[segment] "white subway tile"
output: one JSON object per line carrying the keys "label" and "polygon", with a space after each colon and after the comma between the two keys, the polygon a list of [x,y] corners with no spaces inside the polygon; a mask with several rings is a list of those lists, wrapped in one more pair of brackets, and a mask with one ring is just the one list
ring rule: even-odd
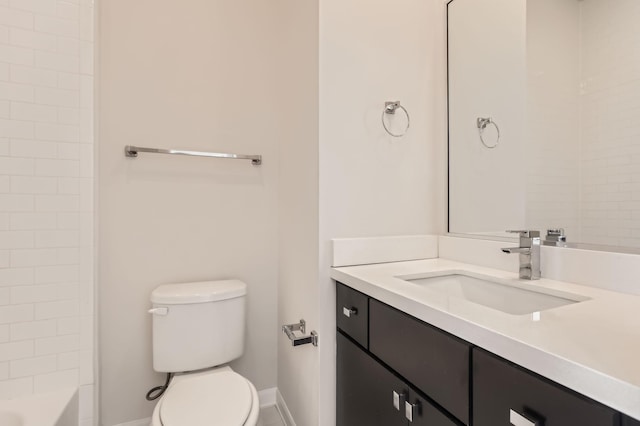
{"label": "white subway tile", "polygon": [[85,41],[81,41],[80,46],[80,61],[79,68],[81,74],[93,76],[94,72],[94,46],[92,42]]}
{"label": "white subway tile", "polygon": [[76,56],[80,56],[80,40],[76,38],[63,37],[57,36],[57,52],[63,54]]}
{"label": "white subway tile", "polygon": [[76,195],[37,195],[35,198],[35,210],[41,212],[74,212],[79,210],[80,197]]}
{"label": "white subway tile", "polygon": [[89,75],[81,75],[80,80],[80,106],[83,108],[93,108],[94,102],[94,77]]}
{"label": "white subway tile", "polygon": [[84,315],[80,314],[82,315],[80,322],[80,350],[90,350],[93,348],[94,336],[94,328],[93,315]]}
{"label": "white subway tile", "polygon": [[57,249],[58,255],[58,264],[62,265],[65,264],[78,264],[80,259],[80,250],[76,246],[72,248],[61,248]]}
{"label": "white subway tile", "polygon": [[10,144],[10,139],[0,137],[0,157],[6,157],[10,155],[9,152],[10,152],[9,148]]}
{"label": "white subway tile", "polygon": [[[6,100],[15,101],[19,101],[32,102],[35,98],[35,92],[34,88],[28,85],[22,84],[4,82],[0,82],[0,98]],[[6,137],[8,135],[2,135]]]}
{"label": "white subway tile", "polygon": [[8,27],[4,25],[0,25],[0,44],[9,44],[9,27]]}
{"label": "white subway tile", "polygon": [[11,290],[11,300],[13,304],[24,304],[33,303],[50,302],[59,300],[57,286],[53,284],[42,284],[38,285],[26,285],[13,287]]}
{"label": "white subway tile", "polygon": [[62,388],[69,387],[74,387],[78,385],[79,381],[78,371],[75,369],[71,369],[43,375],[34,376],[34,392],[39,393],[48,392]]}
{"label": "white subway tile", "polygon": [[57,40],[55,36],[17,28],[11,28],[9,37],[11,45],[31,49],[43,50],[48,51],[55,50],[57,46]]}
{"label": "white subway tile", "polygon": [[80,110],[76,108],[66,108],[58,107],[58,119],[59,123],[63,124],[67,124],[80,126]]}
{"label": "white subway tile", "polygon": [[5,62],[10,64],[33,65],[35,56],[33,50],[25,48],[15,46],[0,44],[0,61]]}
{"label": "white subway tile", "polygon": [[32,13],[14,9],[10,9],[4,6],[0,6],[0,24],[5,25],[11,27],[15,27],[31,29],[34,27],[34,17]]}
{"label": "white subway tile", "polygon": [[0,194],[6,194],[10,192],[10,176],[0,176]]}
{"label": "white subway tile", "polygon": [[35,134],[35,128],[34,123],[26,121],[21,121],[0,119],[0,133],[5,137],[14,138],[29,139],[33,139]]}
{"label": "white subway tile", "polygon": [[94,185],[93,179],[89,178],[82,178],[80,184],[80,201],[79,210],[82,212],[93,212],[94,196]]}
{"label": "white subway tile", "polygon": [[80,75],[73,73],[58,73],[58,87],[61,89],[70,90],[78,92],[80,91]]}
{"label": "white subway tile", "polygon": [[18,378],[32,376],[54,372],[57,368],[57,355],[50,355],[48,356],[15,360],[10,362],[10,378]]}
{"label": "white subway tile", "polygon": [[79,126],[36,122],[35,125],[35,137],[39,139],[45,140],[65,142],[80,142],[80,130]]}
{"label": "white subway tile", "polygon": [[[69,213],[58,213],[58,219],[57,228],[61,230],[74,230],[79,232],[80,228],[80,217],[79,213],[75,212]],[[78,237],[78,246],[80,243],[80,237]]]}
{"label": "white subway tile", "polygon": [[[8,250],[0,250],[0,268],[6,268],[10,267],[11,261],[10,251]],[[0,305],[2,305],[1,296],[0,297]]]}
{"label": "white subway tile", "polygon": [[0,231],[4,231],[9,230],[10,221],[9,216],[9,214],[5,212],[0,212]]}
{"label": "white subway tile", "polygon": [[78,178],[58,178],[58,193],[61,194],[76,194],[76,195],[80,193],[80,187]]}
{"label": "white subway tile", "polygon": [[80,70],[80,60],[78,56],[75,56],[57,53],[41,51],[35,51],[35,67],[71,73],[78,73]]}
{"label": "white subway tile", "polygon": [[0,249],[13,249],[32,248],[34,245],[34,231],[0,231]]}
{"label": "white subway tile", "polygon": [[52,337],[57,335],[56,319],[51,320],[20,322],[10,324],[10,337],[11,341],[30,340],[38,338]]}
{"label": "white subway tile", "polygon": [[79,384],[82,386],[91,385],[95,383],[94,376],[94,359],[92,350],[80,350],[80,366],[79,371],[80,375],[79,380]]}
{"label": "white subway tile", "polygon": [[79,4],[66,1],[57,1],[58,8],[57,13],[58,17],[78,21],[79,19]]}
{"label": "white subway tile", "polygon": [[23,305],[12,305],[0,306],[0,324],[9,324],[19,322],[32,321],[34,317],[34,305],[30,304]]}
{"label": "white subway tile", "polygon": [[[33,378],[28,377],[26,378],[16,379],[10,380],[0,381],[0,399],[9,399],[18,398],[24,396],[29,395],[33,393]],[[0,15],[2,13],[0,10]]]}
{"label": "white subway tile", "polygon": [[33,175],[35,170],[35,163],[33,159],[19,158],[0,157],[0,174],[5,175]]}
{"label": "white subway tile", "polygon": [[75,317],[61,318],[57,320],[58,322],[58,328],[57,335],[80,334],[80,322],[79,317]]}
{"label": "white subway tile", "polygon": [[57,18],[45,16],[36,15],[34,27],[37,31],[61,36],[68,37],[79,37],[79,23],[71,20]]}
{"label": "white subway tile", "polygon": [[[57,265],[55,266],[44,266],[35,268],[35,283],[39,284],[50,283],[74,283],[78,281],[79,277],[79,269],[77,265]],[[56,288],[56,296],[60,295],[61,288],[57,286],[52,286]],[[66,296],[69,297],[74,293],[67,290]],[[77,286],[74,286],[75,292],[74,298],[75,296],[77,299]]]}
{"label": "white subway tile", "polygon": [[[39,230],[53,230],[57,228],[57,217],[52,213],[12,213],[10,217],[10,229],[16,231]],[[12,255],[13,257],[17,256],[14,251]],[[15,259],[11,260],[15,262]]]}
{"label": "white subway tile", "polygon": [[2,287],[4,288],[0,288],[0,306],[4,306],[10,304],[10,288],[6,287]]}
{"label": "white subway tile", "polygon": [[26,11],[34,12],[40,14],[52,15],[56,15],[56,5],[55,1],[49,0],[10,0],[10,7],[14,9],[18,9]]}
{"label": "white subway tile", "polygon": [[80,158],[80,147],[75,143],[58,143],[58,158],[62,159],[66,159],[77,160]]}
{"label": "white subway tile", "polygon": [[36,320],[78,316],[79,312],[78,300],[63,300],[65,301],[44,302],[35,304],[35,318]]}
{"label": "white subway tile", "polygon": [[79,161],[73,160],[51,160],[39,159],[35,161],[35,175],[40,176],[70,177],[79,177]]}
{"label": "white subway tile", "polygon": [[15,102],[11,102],[11,118],[15,120],[22,120],[52,123],[56,123],[58,120],[58,108],[51,106],[39,105],[31,103]]}
{"label": "white subway tile", "polygon": [[[11,179],[11,192],[17,194],[55,194],[57,191],[57,178],[49,177],[37,177],[13,176]],[[36,210],[43,210],[38,208],[38,197],[36,197]]]}
{"label": "white subway tile", "polygon": [[34,266],[55,265],[59,264],[60,257],[59,253],[59,249],[32,249],[28,250],[11,250],[11,265],[14,267],[27,267]]}
{"label": "white subway tile", "polygon": [[8,361],[30,357],[34,355],[34,342],[30,340],[25,341],[11,342],[0,344],[0,361]]}
{"label": "white subway tile", "polygon": [[10,118],[11,114],[10,102],[7,100],[0,100],[0,118],[4,118],[6,119]]}
{"label": "white subway tile", "polygon": [[9,212],[26,212],[33,211],[34,207],[34,197],[31,195],[2,194],[1,194],[0,195],[0,211]]}
{"label": "white subway tile", "polygon": [[46,158],[53,159],[57,158],[57,143],[49,141],[27,140],[11,140],[10,150],[11,156],[15,157],[34,158]]}
{"label": "white subway tile", "polygon": [[37,339],[35,341],[35,355],[41,355],[55,354],[73,351],[77,351],[79,348],[79,335],[67,335],[65,336],[60,336]]}
{"label": "white subway tile", "polygon": [[79,352],[76,351],[72,352],[57,354],[58,360],[57,370],[78,369],[79,367]]}
{"label": "white subway tile", "polygon": [[9,325],[5,325],[7,324],[3,325],[0,325],[0,343],[4,343],[9,341]]}
{"label": "white subway tile", "polygon": [[[39,69],[28,66],[18,65],[11,65],[10,70],[10,80],[13,82],[36,86],[52,87],[56,87],[58,82],[57,74],[55,71]],[[31,99],[31,100],[35,100],[35,94]]]}
{"label": "white subway tile", "polygon": [[77,247],[79,243],[79,232],[74,230],[60,230],[56,231],[35,231],[35,246],[38,248],[48,248],[52,247],[61,248],[66,248]]}
{"label": "white subway tile", "polygon": [[9,369],[9,363],[7,362],[4,362],[0,363],[0,381],[3,381],[8,379]]}
{"label": "white subway tile", "polygon": [[81,119],[81,129],[80,138],[82,143],[88,143],[92,144],[94,141],[94,125],[93,108],[82,108],[80,113]]}
{"label": "white subway tile", "polygon": [[75,108],[79,107],[80,103],[80,93],[77,91],[49,88],[35,88],[35,102],[41,104]]}
{"label": "white subway tile", "polygon": [[9,81],[10,69],[10,64],[6,63],[0,62],[0,81]]}
{"label": "white subway tile", "polygon": [[94,9],[93,5],[83,2],[80,6],[80,39],[86,41],[94,42]]}
{"label": "white subway tile", "polygon": [[34,283],[34,271],[30,268],[7,268],[3,269],[0,269],[0,286],[17,286],[30,285]]}

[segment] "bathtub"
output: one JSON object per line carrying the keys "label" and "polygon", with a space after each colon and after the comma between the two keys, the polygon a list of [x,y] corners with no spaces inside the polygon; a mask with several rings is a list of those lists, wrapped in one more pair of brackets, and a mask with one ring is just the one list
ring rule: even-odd
{"label": "bathtub", "polygon": [[17,399],[7,400],[0,400],[0,426],[78,426],[78,398],[77,389],[65,389],[49,393],[34,395]]}

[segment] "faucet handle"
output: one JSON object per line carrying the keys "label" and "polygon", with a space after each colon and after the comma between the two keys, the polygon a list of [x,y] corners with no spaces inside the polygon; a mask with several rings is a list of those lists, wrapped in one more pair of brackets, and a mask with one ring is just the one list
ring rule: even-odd
{"label": "faucet handle", "polygon": [[532,230],[508,230],[505,232],[510,233],[517,233],[522,238],[539,238],[540,236],[540,231]]}

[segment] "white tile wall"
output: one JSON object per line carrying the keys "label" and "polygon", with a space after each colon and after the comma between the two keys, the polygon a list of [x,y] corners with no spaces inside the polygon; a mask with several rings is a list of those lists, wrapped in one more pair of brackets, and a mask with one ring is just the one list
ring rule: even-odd
{"label": "white tile wall", "polygon": [[0,398],[10,398],[72,386],[80,386],[80,413],[83,424],[93,424],[93,293],[93,20],[94,0],[0,0]]}

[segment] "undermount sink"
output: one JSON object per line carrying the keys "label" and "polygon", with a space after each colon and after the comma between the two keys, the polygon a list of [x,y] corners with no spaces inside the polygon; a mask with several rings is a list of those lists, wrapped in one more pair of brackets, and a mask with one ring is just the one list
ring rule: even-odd
{"label": "undermount sink", "polygon": [[416,276],[402,276],[396,277],[411,283],[453,298],[462,299],[510,314],[519,315],[529,314],[589,300],[589,298],[574,294],[538,287],[532,284],[500,282],[487,277],[480,277],[457,272],[443,275],[432,275],[420,277]]}

